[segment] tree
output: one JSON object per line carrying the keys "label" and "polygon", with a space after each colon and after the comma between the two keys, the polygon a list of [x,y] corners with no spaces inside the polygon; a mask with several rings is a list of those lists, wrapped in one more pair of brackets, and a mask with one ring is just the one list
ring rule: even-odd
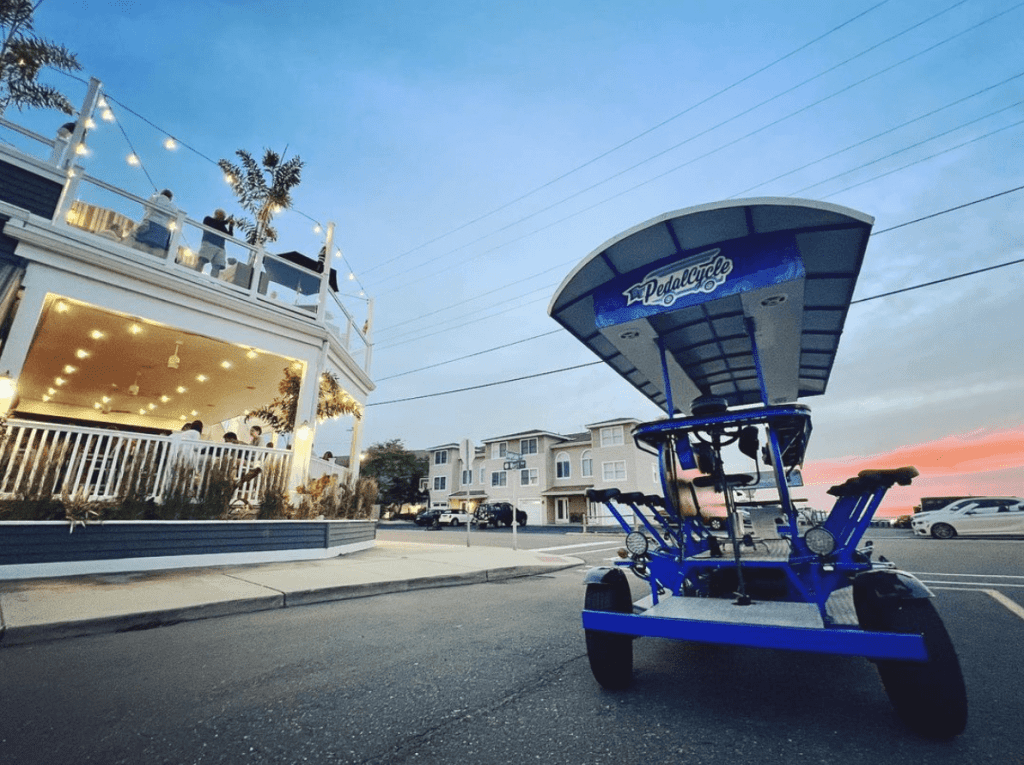
{"label": "tree", "polygon": [[[245,420],[256,419],[264,421],[278,434],[286,434],[294,431],[301,378],[297,367],[290,366],[284,369],[284,376],[279,385],[279,395],[268,404],[253,410],[246,416]],[[317,407],[317,421],[335,418],[344,414],[351,414],[358,418],[362,417],[362,406],[342,388],[337,378],[329,372],[325,372],[321,375]]]}
{"label": "tree", "polygon": [[38,82],[37,77],[42,67],[49,66],[65,72],[78,71],[81,67],[74,54],[62,46],[34,35],[33,15],[41,0],[34,5],[30,0],[0,0],[0,116],[11,103],[19,108],[30,107],[55,108],[67,114],[74,114],[74,109],[68,98],[55,88]]}
{"label": "tree", "polygon": [[378,500],[382,506],[393,507],[408,503],[416,503],[422,500],[423,495],[419,488],[420,480],[428,474],[428,461],[425,456],[419,457],[413,452],[405,449],[402,441],[396,438],[385,442],[371,445],[367,450],[360,468],[360,475],[375,478],[378,486]]}
{"label": "tree", "polygon": [[291,190],[300,183],[303,163],[298,156],[286,161],[274,151],[266,148],[261,167],[247,151],[239,150],[234,153],[241,159],[241,168],[226,159],[219,160],[218,165],[227,176],[241,206],[253,216],[254,221],[244,218],[234,219],[236,224],[246,235],[248,243],[254,245],[277,240],[277,231],[270,225],[275,213],[292,206]]}

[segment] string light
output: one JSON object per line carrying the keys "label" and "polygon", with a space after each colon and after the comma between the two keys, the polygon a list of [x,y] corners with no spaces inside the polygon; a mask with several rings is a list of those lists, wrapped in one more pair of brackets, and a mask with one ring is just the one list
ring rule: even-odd
{"label": "string light", "polygon": [[96,125],[95,121],[91,117],[86,119],[85,124],[86,129],[95,129]]}
{"label": "string light", "polygon": [[126,159],[128,164],[132,166],[136,166],[140,165],[140,160],[136,154],[130,153]]}
{"label": "string light", "polygon": [[164,142],[164,147],[168,150],[173,150],[177,149],[177,144],[176,140],[172,137],[168,137]]}
{"label": "string light", "polygon": [[113,112],[109,108],[105,108],[101,113],[101,118],[105,121],[109,122],[113,122],[115,118]]}

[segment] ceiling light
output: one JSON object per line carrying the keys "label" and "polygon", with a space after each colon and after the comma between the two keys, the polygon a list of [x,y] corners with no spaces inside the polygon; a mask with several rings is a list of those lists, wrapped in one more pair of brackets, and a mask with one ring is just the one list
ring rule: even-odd
{"label": "ceiling light", "polygon": [[187,390],[186,388],[182,386],[177,386],[176,391],[180,394],[184,394]]}
{"label": "ceiling light", "polygon": [[58,301],[55,307],[58,313],[65,313],[70,310],[70,306],[66,302],[62,301]]}
{"label": "ceiling light", "polygon": [[42,400],[45,404],[45,402],[49,402],[51,400],[51,396],[49,395],[44,395],[42,396]]}
{"label": "ceiling light", "polygon": [[206,382],[208,379],[207,375],[201,374],[196,376],[196,380],[200,382]]}
{"label": "ceiling light", "polygon": [[109,396],[102,396],[101,399],[102,403],[110,403],[111,399]]}
{"label": "ceiling light", "polygon": [[57,393],[56,389],[52,388],[48,388],[48,391],[47,391],[50,396],[54,395]]}
{"label": "ceiling light", "polygon": [[93,406],[95,407],[93,408],[99,410],[102,408],[102,404],[99,402],[95,402]]}
{"label": "ceiling light", "polygon": [[68,382],[64,379],[60,377],[56,377],[55,379],[54,377],[54,383],[58,386],[62,386]]}
{"label": "ceiling light", "polygon": [[134,323],[129,326],[129,332],[132,334],[137,335],[141,333],[143,329],[138,323]]}
{"label": "ceiling light", "polygon": [[147,405],[149,410],[153,410],[156,408],[156,404],[152,403],[150,403]]}
{"label": "ceiling light", "polygon": [[176,341],[176,346],[173,354],[168,358],[167,363],[168,368],[174,369],[178,369],[180,364],[180,358],[178,355],[178,351],[183,341],[178,340],[180,341]]}
{"label": "ceiling light", "polygon": [[198,416],[198,411],[194,410],[192,410],[191,415],[194,416]]}
{"label": "ceiling light", "polygon": [[231,362],[226,360],[221,362],[221,364],[222,368],[226,369],[230,369],[232,366]]}
{"label": "ceiling light", "polygon": [[83,349],[78,349],[75,354],[77,358],[82,359],[88,358],[91,354],[87,351]]}
{"label": "ceiling light", "polygon": [[140,388],[139,389],[138,381],[139,373],[137,373],[135,381],[130,387],[129,385],[128,392],[133,396],[137,396],[139,392]]}
{"label": "ceiling light", "polygon": [[163,395],[159,398],[162,403],[166,403],[170,401],[170,400],[169,396]]}
{"label": "ceiling light", "polygon": [[146,415],[146,413],[147,413],[145,409],[140,409],[138,413],[140,414],[138,415]]}
{"label": "ceiling light", "polygon": [[255,359],[259,356],[258,355],[254,350],[250,349],[246,354],[247,358],[251,359]]}
{"label": "ceiling light", "polygon": [[102,331],[98,330],[94,330],[90,332],[90,337],[95,340],[104,339],[105,335]]}
{"label": "ceiling light", "polygon": [[70,365],[65,365],[63,369],[64,373],[68,374],[72,374],[77,372],[77,367]]}

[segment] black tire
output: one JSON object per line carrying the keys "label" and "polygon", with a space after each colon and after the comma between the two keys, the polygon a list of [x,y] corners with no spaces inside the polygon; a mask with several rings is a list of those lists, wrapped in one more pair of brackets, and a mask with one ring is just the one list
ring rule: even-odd
{"label": "black tire", "polygon": [[936,523],[931,528],[931,536],[936,539],[947,540],[954,538],[957,534],[955,529],[951,525],[943,523]]}
{"label": "black tire", "polygon": [[[587,629],[585,634],[588,659],[594,677],[603,688],[610,690],[623,690],[631,684],[633,664],[632,636]],[[584,607],[588,610],[628,613],[633,611],[628,583],[624,579],[611,584],[587,584]]]}
{"label": "black tire", "polygon": [[862,597],[855,600],[859,620],[863,629],[923,635],[929,658],[926,662],[880,660],[876,662],[884,688],[899,718],[914,732],[931,739],[948,740],[962,733],[967,724],[967,697],[961,670],[955,649],[942,621],[930,599],[895,600]]}

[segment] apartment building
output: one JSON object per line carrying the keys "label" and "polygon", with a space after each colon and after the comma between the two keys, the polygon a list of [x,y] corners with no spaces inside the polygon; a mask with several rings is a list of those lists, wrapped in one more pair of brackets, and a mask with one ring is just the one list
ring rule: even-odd
{"label": "apartment building", "polygon": [[527,513],[528,525],[555,525],[582,521],[585,513],[589,524],[613,523],[604,506],[591,506],[585,497],[588,489],[618,488],[625,492],[661,493],[656,456],[637,447],[631,436],[632,429],[641,422],[630,417],[589,424],[583,432],[565,435],[542,430],[533,430],[485,439],[481,446],[452,442],[428,449],[429,461],[428,487],[431,507],[463,507],[471,512],[481,502],[509,502]]}

